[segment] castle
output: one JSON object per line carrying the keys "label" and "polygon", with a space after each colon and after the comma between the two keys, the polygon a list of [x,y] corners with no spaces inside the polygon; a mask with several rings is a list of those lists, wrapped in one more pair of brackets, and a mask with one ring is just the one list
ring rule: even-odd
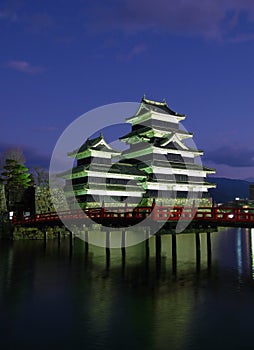
{"label": "castle", "polygon": [[118,139],[130,146],[124,151],[113,149],[105,140],[102,134],[95,138],[86,140],[84,144],[77,150],[72,151],[68,155],[76,159],[76,165],[70,170],[59,175],[66,180],[64,191],[70,208],[75,208],[78,204],[81,208],[101,206],[105,205],[114,207],[121,206],[151,205],[154,201],[163,205],[192,205],[194,201],[199,201],[199,206],[211,205],[208,189],[216,186],[206,181],[206,176],[215,172],[214,170],[206,167],[196,161],[204,152],[187,145],[185,140],[190,139],[193,135],[182,128],[180,122],[184,120],[186,116],[175,112],[169,108],[166,101],[158,102],[143,97],[136,114],[125,120],[131,124],[131,131]]}

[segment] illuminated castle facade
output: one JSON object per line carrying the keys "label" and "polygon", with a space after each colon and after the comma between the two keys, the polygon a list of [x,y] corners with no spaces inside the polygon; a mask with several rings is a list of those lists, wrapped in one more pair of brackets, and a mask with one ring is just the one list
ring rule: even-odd
{"label": "illuminated castle facade", "polygon": [[196,161],[203,152],[187,145],[184,140],[189,139],[194,135],[182,129],[180,122],[185,119],[185,115],[177,113],[170,109],[165,101],[158,102],[142,98],[139,108],[135,115],[125,121],[131,124],[131,131],[119,139],[129,145],[128,149],[122,152],[114,149],[106,142],[102,134],[96,138],[87,140],[80,149],[67,154],[77,159],[77,165],[71,170],[60,175],[66,179],[65,192],[71,209],[78,205],[84,208],[105,205],[114,207],[128,205],[150,205],[155,201],[162,205],[191,205],[198,200],[200,206],[206,206],[211,204],[208,189],[216,186],[206,181],[206,176],[215,172],[214,170],[206,167]]}

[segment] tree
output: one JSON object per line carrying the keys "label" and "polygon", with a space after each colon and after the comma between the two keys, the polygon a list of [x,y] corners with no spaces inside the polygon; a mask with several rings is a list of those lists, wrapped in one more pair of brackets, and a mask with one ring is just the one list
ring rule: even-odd
{"label": "tree", "polygon": [[5,164],[3,168],[4,170],[2,173],[3,178],[2,178],[5,184],[7,189],[17,190],[24,189],[28,188],[32,180],[27,168],[16,160],[12,159],[5,159]]}
{"label": "tree", "polygon": [[5,150],[4,154],[4,158],[5,160],[8,159],[16,160],[18,163],[23,164],[25,163],[25,157],[23,151],[20,147],[14,147],[14,146]]}
{"label": "tree", "polygon": [[17,203],[21,202],[24,191],[32,184],[32,180],[31,176],[28,172],[28,168],[26,168],[24,164],[19,163],[16,159],[6,159],[3,168],[2,176],[2,180],[5,185],[6,196],[7,200],[7,206],[9,210],[14,210]]}
{"label": "tree", "polygon": [[47,170],[42,167],[38,166],[31,168],[30,169],[30,170],[34,179],[35,184],[40,187],[48,187],[49,185],[49,175]]}
{"label": "tree", "polygon": [[13,147],[15,146],[7,148],[3,153],[0,153],[0,168],[2,173],[3,169],[6,159],[9,159],[16,160],[18,163],[23,164],[25,163],[25,158],[22,149],[18,147]]}

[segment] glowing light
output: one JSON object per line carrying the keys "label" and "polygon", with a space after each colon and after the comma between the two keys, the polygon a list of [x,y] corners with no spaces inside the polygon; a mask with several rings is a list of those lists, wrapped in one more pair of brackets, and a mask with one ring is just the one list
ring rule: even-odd
{"label": "glowing light", "polygon": [[252,279],[254,279],[254,228],[251,228],[251,253],[252,269]]}

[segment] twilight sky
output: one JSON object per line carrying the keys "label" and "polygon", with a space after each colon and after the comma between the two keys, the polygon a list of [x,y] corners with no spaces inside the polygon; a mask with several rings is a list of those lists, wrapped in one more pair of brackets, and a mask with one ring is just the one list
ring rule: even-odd
{"label": "twilight sky", "polygon": [[254,178],[254,93],[254,0],[48,0],[1,0],[0,5],[0,119],[0,150],[15,144],[24,149],[28,165],[47,165],[57,139],[68,125],[79,116],[93,108],[116,102],[139,102],[145,92],[147,98],[162,100],[166,97],[169,107],[180,113],[187,113],[187,118],[183,124],[187,130],[194,133],[194,139],[199,149],[204,149],[205,155],[202,159],[205,164],[217,169],[217,176],[236,178]]}

